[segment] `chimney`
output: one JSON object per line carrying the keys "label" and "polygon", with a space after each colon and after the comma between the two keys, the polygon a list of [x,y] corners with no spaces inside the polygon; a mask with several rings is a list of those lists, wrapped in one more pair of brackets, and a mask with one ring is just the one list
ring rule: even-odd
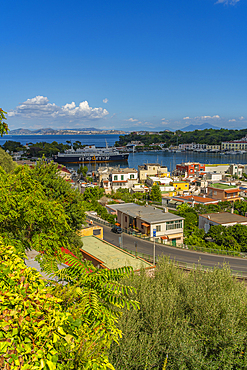
{"label": "chimney", "polygon": [[206,217],[210,220],[211,217],[209,215]]}
{"label": "chimney", "polygon": [[232,207],[231,210],[231,214],[235,213],[234,212],[234,207]]}

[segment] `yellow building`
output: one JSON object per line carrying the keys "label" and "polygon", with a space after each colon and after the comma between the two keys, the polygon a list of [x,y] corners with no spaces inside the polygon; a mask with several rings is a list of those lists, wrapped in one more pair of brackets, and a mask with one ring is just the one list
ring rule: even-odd
{"label": "yellow building", "polygon": [[149,176],[157,176],[157,175],[165,177],[169,177],[170,175],[168,171],[166,166],[161,166],[160,164],[156,163],[152,164],[152,163],[148,164],[144,164],[143,166],[138,165],[138,173],[139,181],[141,182],[145,182]]}
{"label": "yellow building", "polygon": [[189,189],[189,183],[187,183],[183,181],[176,181],[178,182],[173,182],[172,184],[175,190],[178,191],[188,191]]}
{"label": "yellow building", "polygon": [[245,150],[246,152],[247,148],[247,139],[245,140],[238,140],[226,142],[222,142],[221,147],[222,150],[238,151]]}

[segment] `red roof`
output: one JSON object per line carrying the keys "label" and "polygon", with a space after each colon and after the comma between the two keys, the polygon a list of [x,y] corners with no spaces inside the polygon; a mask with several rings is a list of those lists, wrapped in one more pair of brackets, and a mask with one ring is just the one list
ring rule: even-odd
{"label": "red roof", "polygon": [[219,201],[212,198],[197,196],[180,196],[182,197],[177,197],[173,199],[184,201],[182,200],[187,200],[192,202],[193,201],[201,203],[208,203],[213,202],[211,203],[216,203]]}

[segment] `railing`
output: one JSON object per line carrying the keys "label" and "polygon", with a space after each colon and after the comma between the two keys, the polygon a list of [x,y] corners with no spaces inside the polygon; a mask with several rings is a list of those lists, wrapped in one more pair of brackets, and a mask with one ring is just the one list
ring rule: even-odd
{"label": "railing", "polygon": [[[230,256],[234,257],[247,258],[247,253],[237,251],[229,250],[216,249],[197,246],[186,245],[184,244],[172,245],[172,243],[164,243],[158,239],[155,240],[156,244],[167,246],[170,246],[174,248],[183,249],[200,252],[205,253],[220,255]],[[128,229],[122,228],[122,231],[127,234],[141,239],[144,240],[153,242],[153,238],[144,234],[133,229],[129,228]],[[114,225],[96,216],[90,215],[88,213],[87,218],[88,218],[106,226],[113,227]]]}
{"label": "railing", "polygon": [[[208,271],[212,271],[215,267],[211,267],[199,264],[200,265],[196,265],[191,263],[176,261],[177,266],[182,269],[187,270],[191,270],[196,268],[200,268],[200,270],[204,272]],[[129,250],[125,248],[120,248],[137,257],[139,257],[151,263],[153,263],[153,256],[146,254]],[[234,276],[242,279],[247,278],[247,272],[236,270],[230,269],[232,276]],[[156,256],[156,264],[160,261],[158,260],[163,258],[163,256]]]}

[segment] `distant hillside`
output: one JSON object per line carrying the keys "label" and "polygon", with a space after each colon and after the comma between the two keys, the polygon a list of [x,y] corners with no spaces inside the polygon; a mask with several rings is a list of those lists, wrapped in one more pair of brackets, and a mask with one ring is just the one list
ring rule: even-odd
{"label": "distant hillside", "polygon": [[181,129],[183,131],[192,131],[199,130],[210,129],[214,129],[218,130],[221,128],[216,126],[215,126],[209,123],[204,123],[200,125],[192,125],[192,124]]}
{"label": "distant hillside", "polygon": [[61,129],[43,128],[35,130],[33,130],[21,128],[13,130],[10,130],[9,134],[12,135],[59,135],[72,134],[70,135],[77,134],[84,134],[82,133],[91,134],[89,133],[95,134],[99,133],[100,134],[125,134],[125,131],[117,130],[104,130],[92,127],[90,128],[78,128],[70,129],[72,128],[66,129]]}

